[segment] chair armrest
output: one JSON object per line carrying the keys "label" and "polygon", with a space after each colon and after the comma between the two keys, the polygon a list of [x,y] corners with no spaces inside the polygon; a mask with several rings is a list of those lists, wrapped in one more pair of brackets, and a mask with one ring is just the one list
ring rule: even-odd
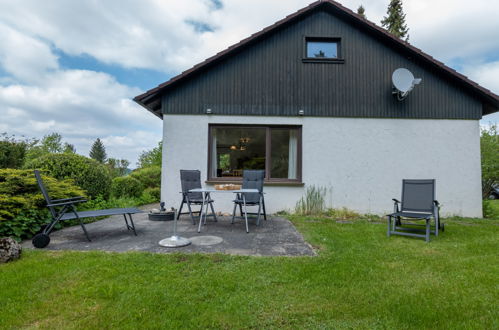
{"label": "chair armrest", "polygon": [[75,200],[71,201],[63,202],[47,204],[48,207],[61,206],[75,204],[85,202],[87,202],[87,200]]}
{"label": "chair armrest", "polygon": [[440,205],[440,203],[436,200],[433,201],[436,206],[439,207]]}
{"label": "chair armrest", "polygon": [[392,200],[396,203],[400,204],[400,201],[394,198]]}
{"label": "chair armrest", "polygon": [[86,198],[83,196],[79,196],[77,197],[73,197],[61,199],[56,199],[51,201],[54,203],[56,203],[68,201],[74,201]]}

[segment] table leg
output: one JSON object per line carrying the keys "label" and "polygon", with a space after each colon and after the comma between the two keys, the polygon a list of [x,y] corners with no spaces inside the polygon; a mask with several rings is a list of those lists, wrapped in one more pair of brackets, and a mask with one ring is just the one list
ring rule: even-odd
{"label": "table leg", "polygon": [[199,224],[198,229],[198,233],[200,233],[202,224],[203,222],[203,216],[206,198],[206,195],[203,191],[202,196],[202,203],[200,213]]}
{"label": "table leg", "polygon": [[244,213],[246,228],[246,232],[249,233],[248,221],[247,214],[247,209],[245,195],[244,193],[242,194],[243,198]]}

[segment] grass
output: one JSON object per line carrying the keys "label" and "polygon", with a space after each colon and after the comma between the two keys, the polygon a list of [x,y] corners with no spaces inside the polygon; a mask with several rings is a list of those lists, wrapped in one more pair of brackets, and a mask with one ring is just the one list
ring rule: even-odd
{"label": "grass", "polygon": [[133,252],[125,253],[41,251],[25,251],[21,260],[0,266],[0,328],[214,328],[220,329],[239,328],[386,329],[409,329],[413,328],[442,329],[499,329],[499,261],[498,248],[499,226],[497,221],[464,219],[447,221],[445,233],[428,244],[421,240],[399,237],[386,238],[384,224],[370,223],[366,220],[354,220],[350,223],[339,223],[329,217],[289,217],[320,254],[316,257],[249,257],[220,255],[180,254],[164,255]]}
{"label": "grass", "polygon": [[490,200],[488,201],[490,210],[490,217],[492,218],[499,219],[499,199],[495,200]]}

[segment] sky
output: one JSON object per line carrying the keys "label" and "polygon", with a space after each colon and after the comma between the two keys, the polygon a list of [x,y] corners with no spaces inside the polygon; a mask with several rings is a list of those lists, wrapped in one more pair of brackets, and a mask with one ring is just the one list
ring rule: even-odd
{"label": "sky", "polygon": [[[309,4],[312,0],[110,0],[103,1],[58,0],[0,0],[0,132],[22,136],[40,138],[52,132],[58,132],[82,154],[87,155],[94,140],[100,137],[106,147],[108,157],[129,159],[134,167],[140,153],[157,145],[162,135],[162,121],[132,101],[133,97],[165,81],[220,51]],[[412,44],[499,95],[499,1],[481,0],[404,0],[403,4]],[[385,13],[389,0],[342,0],[342,5],[354,10],[361,4],[365,7],[367,18],[378,25]],[[499,113],[483,117],[482,126],[499,120]]]}

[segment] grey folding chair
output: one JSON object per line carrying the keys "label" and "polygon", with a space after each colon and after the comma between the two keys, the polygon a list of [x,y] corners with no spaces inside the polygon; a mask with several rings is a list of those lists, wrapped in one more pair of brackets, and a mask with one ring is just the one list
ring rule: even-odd
{"label": "grey folding chair", "polygon": [[[432,233],[438,236],[439,230],[444,231],[444,225],[440,223],[439,212],[439,203],[435,198],[435,179],[421,180],[408,180],[404,179],[402,185],[402,202],[394,198],[394,213],[387,215],[388,219],[388,228],[387,235],[399,235],[422,238],[429,242]],[[425,220],[425,225],[418,225],[413,223],[407,223],[407,221],[414,221],[417,220]],[[431,227],[431,218],[435,220],[435,225]],[[424,230],[418,227],[423,226]]]}
{"label": "grey folding chair", "polygon": [[[191,218],[193,225],[195,225],[194,213],[198,213],[198,217],[201,213],[202,209],[203,200],[203,196],[201,192],[188,192],[192,189],[202,188],[201,181],[201,175],[199,170],[180,170],[181,188],[182,199],[177,216],[177,221],[181,214],[189,214]],[[216,222],[217,220],[213,205],[213,201],[208,193],[207,198],[209,199],[206,201],[209,205],[213,214],[207,215],[213,217]],[[202,207],[199,211],[193,211],[191,205],[198,205]],[[182,213],[182,209],[185,203],[188,208],[188,212]]]}
{"label": "grey folding chair", "polygon": [[[232,218],[232,222],[233,224],[236,214],[236,208],[239,207],[241,217],[244,217],[246,224],[246,232],[249,233],[248,222],[248,214],[253,215],[257,215],[257,226],[259,225],[261,213],[263,212],[264,219],[267,220],[263,190],[263,186],[265,174],[265,170],[244,170],[243,173],[242,189],[257,189],[259,193],[238,193],[234,202],[234,206]],[[245,206],[258,206],[258,213],[248,213]]]}
{"label": "grey folding chair", "polygon": [[[137,235],[133,221],[132,214],[140,213],[144,212],[136,208],[119,208],[88,211],[78,212],[75,204],[87,202],[82,196],[55,200],[51,199],[46,189],[40,174],[38,170],[34,170],[35,177],[42,193],[46,201],[52,217],[52,219],[50,223],[44,227],[42,231],[34,236],[32,240],[33,245],[38,248],[44,248],[50,243],[50,239],[49,235],[55,226],[60,221],[77,219],[81,226],[88,241],[91,241],[82,219],[87,218],[96,218],[102,216],[119,215],[123,214],[126,224],[127,230],[132,230],[135,235]],[[130,224],[128,222],[127,215],[129,216]]]}

